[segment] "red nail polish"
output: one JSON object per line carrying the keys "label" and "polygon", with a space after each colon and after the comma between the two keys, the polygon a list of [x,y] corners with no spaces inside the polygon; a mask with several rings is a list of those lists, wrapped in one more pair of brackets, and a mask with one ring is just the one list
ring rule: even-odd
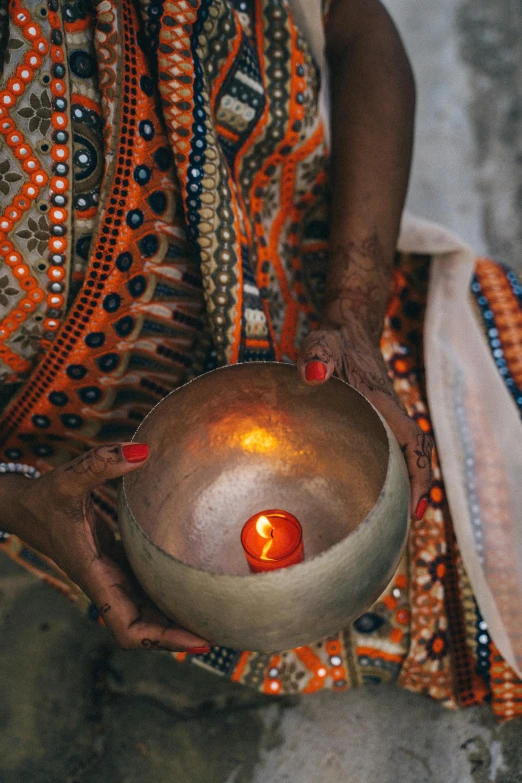
{"label": "red nail polish", "polygon": [[417,520],[421,520],[423,517],[426,511],[428,503],[428,498],[422,498],[419,502],[415,511],[415,515]]}
{"label": "red nail polish", "polygon": [[305,374],[306,380],[310,381],[315,380],[324,380],[326,376],[327,372],[326,366],[323,362],[319,361],[311,361],[306,364],[305,369]]}
{"label": "red nail polish", "polygon": [[208,646],[202,646],[200,647],[196,647],[187,649],[186,652],[190,654],[205,654],[210,652],[212,647]]}
{"label": "red nail polish", "polygon": [[145,444],[130,444],[122,446],[122,453],[126,461],[130,463],[135,463],[143,461],[148,457],[149,451],[149,447]]}

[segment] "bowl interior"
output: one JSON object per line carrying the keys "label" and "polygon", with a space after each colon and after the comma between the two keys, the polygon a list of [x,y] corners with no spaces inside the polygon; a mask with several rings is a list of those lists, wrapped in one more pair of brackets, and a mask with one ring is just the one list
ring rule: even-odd
{"label": "bowl interior", "polygon": [[204,375],[170,394],[148,415],[135,434],[135,440],[149,444],[151,456],[144,467],[124,478],[127,501],[137,523],[157,546],[184,563],[209,572],[239,575],[250,573],[239,537],[244,523],[255,513],[278,507],[295,515],[302,525],[306,559],[318,555],[350,534],[362,522],[379,498],[386,476],[388,460],[388,439],[381,421],[369,403],[351,387],[336,378],[313,388],[301,382],[293,365],[273,363],[248,363],[223,368]]}

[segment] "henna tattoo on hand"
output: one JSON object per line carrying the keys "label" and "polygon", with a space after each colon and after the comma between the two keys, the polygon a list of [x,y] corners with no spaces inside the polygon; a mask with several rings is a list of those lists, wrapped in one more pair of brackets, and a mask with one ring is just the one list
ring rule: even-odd
{"label": "henna tattoo on hand", "polygon": [[332,350],[327,339],[321,332],[318,331],[311,334],[306,346],[306,350],[304,356],[306,362],[316,361],[320,361],[326,364],[333,360],[335,361]]}
{"label": "henna tattoo on hand", "polygon": [[416,440],[416,444],[414,452],[417,458],[416,464],[419,469],[431,468],[431,457],[434,445],[432,438],[425,433],[418,433]]}
{"label": "henna tattoo on hand", "polygon": [[83,475],[90,473],[95,476],[103,475],[106,471],[108,465],[119,464],[122,460],[121,448],[120,444],[113,444],[108,446],[100,446],[78,457],[63,469],[66,472],[72,471],[77,475]]}
{"label": "henna tattoo on hand", "polygon": [[[393,396],[393,392],[390,388],[389,379],[383,375],[378,374],[362,368],[353,362],[346,374],[350,378],[351,385],[372,392],[376,391],[389,396]],[[354,376],[358,379],[359,383],[353,383]]]}
{"label": "henna tattoo on hand", "polygon": [[141,642],[142,645],[145,649],[168,650],[170,649],[166,647],[161,645],[158,640],[152,640],[148,638],[143,638]]}

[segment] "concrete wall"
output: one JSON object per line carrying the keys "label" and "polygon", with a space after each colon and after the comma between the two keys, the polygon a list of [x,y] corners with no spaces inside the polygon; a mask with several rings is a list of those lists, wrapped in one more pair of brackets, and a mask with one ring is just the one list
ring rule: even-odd
{"label": "concrete wall", "polygon": [[508,0],[384,0],[403,36],[417,77],[418,99],[416,150],[408,207],[419,214],[444,223],[468,240],[481,252],[486,252],[522,270],[522,145],[520,127],[522,112],[522,13],[520,3]]}

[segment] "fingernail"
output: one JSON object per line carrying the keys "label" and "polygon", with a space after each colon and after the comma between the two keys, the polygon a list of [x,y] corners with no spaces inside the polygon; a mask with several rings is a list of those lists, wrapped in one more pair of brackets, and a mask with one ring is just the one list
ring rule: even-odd
{"label": "fingernail", "polygon": [[208,646],[202,646],[200,647],[188,648],[185,652],[192,654],[205,654],[210,652],[212,647]]}
{"label": "fingernail", "polygon": [[326,366],[323,362],[319,361],[311,361],[306,364],[305,369],[305,374],[306,380],[310,381],[315,380],[324,380],[326,376],[327,372]]}
{"label": "fingernail", "polygon": [[122,453],[126,461],[130,463],[135,463],[143,461],[148,457],[149,453],[149,447],[145,444],[130,444],[122,446]]}
{"label": "fingernail", "polygon": [[425,514],[428,503],[428,499],[425,497],[419,501],[415,511],[415,516],[417,520],[421,520]]}

